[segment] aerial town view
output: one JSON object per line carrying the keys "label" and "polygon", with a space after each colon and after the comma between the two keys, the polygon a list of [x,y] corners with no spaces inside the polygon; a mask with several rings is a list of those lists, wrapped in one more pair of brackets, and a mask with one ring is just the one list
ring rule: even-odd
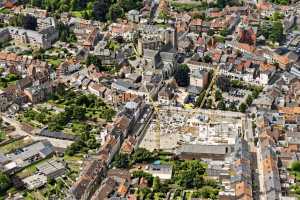
{"label": "aerial town view", "polygon": [[0,200],[226,200],[300,200],[300,1],[296,0],[47,0],[0,0]]}

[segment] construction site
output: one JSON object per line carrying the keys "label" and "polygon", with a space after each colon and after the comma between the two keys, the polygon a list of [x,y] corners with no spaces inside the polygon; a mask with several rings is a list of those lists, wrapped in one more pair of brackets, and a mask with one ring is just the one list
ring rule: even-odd
{"label": "construction site", "polygon": [[148,128],[142,141],[139,147],[145,148],[151,151],[155,149],[160,149],[164,151],[172,152],[183,145],[189,144],[210,145],[234,145],[236,137],[244,135],[248,127],[246,124],[246,117],[241,113],[236,113],[225,111],[196,109],[188,110],[176,107],[167,107],[165,108],[161,108],[157,110],[155,116],[150,123]]}

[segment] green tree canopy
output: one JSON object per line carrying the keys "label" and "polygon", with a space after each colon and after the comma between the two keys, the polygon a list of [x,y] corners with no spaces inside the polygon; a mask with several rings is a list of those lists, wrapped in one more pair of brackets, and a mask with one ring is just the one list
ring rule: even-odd
{"label": "green tree canopy", "polygon": [[185,64],[180,64],[176,72],[175,71],[175,75],[174,77],[178,85],[182,87],[185,87],[189,85],[189,74],[190,70],[188,66]]}
{"label": "green tree canopy", "polygon": [[35,30],[36,30],[37,26],[37,20],[34,16],[30,15],[26,15],[19,14],[15,15],[9,19],[9,24],[12,26],[23,27],[24,29]]}
{"label": "green tree canopy", "polygon": [[273,42],[280,42],[283,38],[284,34],[283,36],[283,26],[281,22],[279,21],[275,21],[272,23],[272,27],[271,32],[269,36],[269,39]]}
{"label": "green tree canopy", "polygon": [[140,163],[145,162],[147,162],[145,161],[150,162],[154,160],[154,156],[153,153],[144,148],[139,148],[135,150],[131,157],[130,161],[133,163]]}
{"label": "green tree canopy", "polygon": [[239,107],[239,111],[243,113],[246,111],[247,107],[248,106],[244,103],[241,103]]}
{"label": "green tree canopy", "polygon": [[8,188],[10,187],[11,183],[11,182],[8,176],[2,172],[0,170],[0,194],[1,194],[5,193]]}
{"label": "green tree canopy", "polygon": [[226,106],[224,101],[222,99],[218,104],[218,106],[217,104],[218,109],[222,110],[226,110]]}
{"label": "green tree canopy", "polygon": [[110,5],[111,4],[109,0],[96,0],[95,4],[94,2],[93,11],[93,15],[95,19],[101,21],[101,22],[105,22],[107,18],[106,19],[106,14],[108,13]]}
{"label": "green tree canopy", "polygon": [[299,161],[296,161],[292,162],[291,166],[291,170],[298,172],[300,172],[300,162]]}
{"label": "green tree canopy", "polygon": [[113,163],[112,164],[114,167],[126,169],[127,168],[130,166],[129,157],[127,154],[119,153],[114,159]]}
{"label": "green tree canopy", "polygon": [[124,15],[124,11],[122,7],[121,8],[119,4],[112,4],[109,9],[108,15],[108,19],[112,21],[116,21],[118,18],[122,18]]}

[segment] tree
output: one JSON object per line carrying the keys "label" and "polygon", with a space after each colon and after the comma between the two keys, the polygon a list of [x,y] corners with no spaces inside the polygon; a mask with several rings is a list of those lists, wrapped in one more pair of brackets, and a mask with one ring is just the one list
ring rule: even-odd
{"label": "tree", "polygon": [[85,9],[82,14],[82,17],[87,20],[91,19],[90,18],[90,15],[89,14]]}
{"label": "tree", "polygon": [[169,19],[170,17],[168,13],[166,11],[162,10],[159,14],[159,19],[161,19],[165,21]]}
{"label": "tree", "polygon": [[219,101],[223,99],[222,94],[223,93],[219,90],[216,90],[215,95],[216,102],[217,101]]}
{"label": "tree", "polygon": [[222,29],[220,32],[220,36],[221,34],[224,38],[225,37],[229,34],[229,30],[226,28]]}
{"label": "tree", "polygon": [[141,170],[137,170],[139,171],[134,171],[133,173],[133,177],[135,178],[139,178],[144,177],[148,182],[148,184],[152,184],[153,180],[153,176],[150,174]]}
{"label": "tree", "polygon": [[11,26],[15,26],[22,27],[25,29],[34,30],[36,30],[37,24],[37,20],[34,16],[30,15],[25,15],[25,16],[21,14],[16,14],[18,15],[15,15],[9,19],[9,23]]}
{"label": "tree", "polygon": [[182,187],[182,189],[188,189],[197,187],[201,187],[203,185],[204,181],[202,176],[203,176],[205,172],[205,168],[201,162],[197,160],[181,161],[177,160],[174,164],[174,173],[172,179],[175,183]]}
{"label": "tree", "polygon": [[252,98],[255,99],[257,98],[262,90],[263,89],[259,87],[255,87],[252,92]]}
{"label": "tree", "polygon": [[94,135],[91,135],[93,136],[86,141],[86,146],[90,149],[95,149],[99,147],[99,144],[96,139]]}
{"label": "tree", "polygon": [[129,163],[129,156],[127,154],[119,153],[114,159],[114,160],[112,164],[114,167],[126,169],[127,168],[130,166]]}
{"label": "tree", "polygon": [[252,96],[248,95],[246,100],[246,104],[249,106],[252,104],[253,100]]}
{"label": "tree", "polygon": [[23,20],[23,28],[26,29],[32,30],[36,30],[37,24],[37,20],[34,16],[30,15],[26,15]]}
{"label": "tree", "polygon": [[123,8],[118,5],[120,4],[114,4],[110,6],[108,14],[108,19],[112,21],[116,21],[118,18],[122,18],[124,16],[124,12]]}
{"label": "tree", "polygon": [[272,42],[280,42],[283,38],[283,26],[281,22],[279,21],[274,21],[272,24],[272,28],[270,33],[269,38]]}
{"label": "tree", "polygon": [[209,36],[213,36],[215,34],[214,30],[210,29],[209,29],[207,33]]}
{"label": "tree", "polygon": [[208,98],[206,102],[205,106],[207,109],[211,109],[212,107],[212,103],[213,103],[211,98]]}
{"label": "tree", "polygon": [[2,194],[6,192],[6,190],[10,187],[11,183],[11,182],[8,176],[2,172],[0,170],[0,193],[2,193]]}
{"label": "tree", "polygon": [[201,197],[207,199],[217,199],[218,189],[214,189],[213,187],[209,186],[205,186],[203,187],[199,190],[195,192],[193,192],[192,197],[195,198],[199,198]]}
{"label": "tree", "polygon": [[288,5],[289,4],[289,0],[270,0],[271,2],[276,4],[283,5]]}
{"label": "tree", "polygon": [[142,1],[138,0],[119,0],[118,3],[121,8],[123,8],[124,11],[127,12],[133,9],[140,9],[142,6]]}
{"label": "tree", "polygon": [[99,67],[103,64],[101,64],[101,59],[100,59],[96,56],[92,55],[88,55],[87,59],[86,60],[86,64],[89,65],[93,64],[94,65],[97,67]]}
{"label": "tree", "polygon": [[221,9],[225,8],[227,1],[225,0],[217,0],[217,4],[216,2],[217,6],[218,7]]}
{"label": "tree", "polygon": [[0,142],[1,142],[6,139],[6,135],[5,132],[1,131],[0,132]]}
{"label": "tree", "polygon": [[152,188],[154,192],[156,192],[160,191],[160,184],[161,186],[159,177],[154,177],[153,180]]}
{"label": "tree", "polygon": [[205,95],[206,91],[207,90],[203,90],[199,95],[196,100],[195,105],[197,107],[199,107],[201,104]]}
{"label": "tree", "polygon": [[76,42],[77,40],[77,39],[74,33],[70,30],[69,26],[65,25],[62,23],[58,23],[57,26],[57,28],[59,32],[59,40],[63,42],[69,42],[67,43]]}
{"label": "tree", "polygon": [[277,11],[276,11],[272,14],[271,19],[272,21],[276,21],[280,20],[284,18],[284,15]]}
{"label": "tree", "polygon": [[74,10],[72,11],[77,10],[78,6],[78,0],[71,0],[70,5],[71,6],[71,10]]}
{"label": "tree", "polygon": [[228,92],[231,86],[230,81],[230,79],[229,78],[224,76],[220,76],[220,78],[219,76],[216,82],[217,86],[217,87],[221,89],[221,91],[226,92]]}
{"label": "tree", "polygon": [[211,63],[212,61],[212,59],[210,55],[205,55],[203,58],[204,62],[207,63]]}
{"label": "tree", "polygon": [[107,14],[109,10],[110,4],[109,0],[98,0],[94,3],[93,10],[93,15],[95,19],[101,21],[101,22],[105,22],[106,20],[106,14]]}
{"label": "tree", "polygon": [[291,170],[296,172],[300,172],[300,162],[299,161],[296,161],[292,162],[291,166]]}
{"label": "tree", "polygon": [[218,104],[218,106],[217,104],[218,109],[222,110],[226,110],[226,106],[224,101],[222,99]]}
{"label": "tree", "polygon": [[180,64],[176,72],[175,71],[175,75],[174,77],[178,85],[182,87],[185,87],[189,85],[189,74],[190,70],[188,66],[185,64]]}
{"label": "tree", "polygon": [[270,32],[271,27],[269,23],[263,22],[262,22],[259,27],[260,34],[261,34],[267,39],[269,38]]}
{"label": "tree", "polygon": [[41,7],[42,5],[42,0],[31,0],[30,2],[32,6],[37,7]]}
{"label": "tree", "polygon": [[239,107],[239,111],[243,113],[246,111],[247,107],[248,106],[244,103],[241,103]]}
{"label": "tree", "polygon": [[235,103],[236,102],[231,102],[229,106],[229,110],[234,111],[238,110],[237,109]]}
{"label": "tree", "polygon": [[136,163],[140,163],[146,161],[148,162],[153,160],[154,158],[153,153],[152,153],[146,149],[144,148],[139,148],[137,149],[136,149],[134,153],[132,155],[130,160],[132,163],[132,164]]}

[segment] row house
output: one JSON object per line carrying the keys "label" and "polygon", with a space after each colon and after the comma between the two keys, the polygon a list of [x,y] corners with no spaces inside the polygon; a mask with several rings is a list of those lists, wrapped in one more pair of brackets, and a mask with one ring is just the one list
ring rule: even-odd
{"label": "row house", "polygon": [[81,66],[80,62],[74,59],[69,59],[67,60],[66,60],[58,66],[57,70],[56,71],[56,76],[59,77],[74,73],[75,72],[79,70]]}
{"label": "row house", "polygon": [[137,27],[137,25],[132,23],[128,23],[122,22],[124,23],[112,23],[109,27],[109,32],[111,33],[112,37],[122,36],[125,40],[129,40],[133,39],[133,36],[135,31]]}
{"label": "row house", "polygon": [[78,180],[74,183],[70,189],[70,194],[69,198],[75,200],[85,200],[90,199],[93,194],[94,193],[101,182],[107,170],[107,168],[105,164],[100,160],[91,160],[93,161],[88,161],[87,165],[84,168]]}
{"label": "row house", "polygon": [[137,149],[137,144],[138,144],[136,139],[132,136],[127,136],[129,137],[125,139],[122,145],[120,150],[122,154],[123,153],[128,154],[130,155],[133,152],[136,147]]}
{"label": "row house", "polygon": [[276,71],[276,67],[274,65],[266,63],[261,63],[259,67],[259,83],[263,85],[267,85],[272,76],[274,75]]}
{"label": "row house", "polygon": [[[96,197],[99,197],[99,190],[96,193],[96,188],[101,184],[102,178],[106,172],[107,167],[111,162],[113,158],[120,149],[124,139],[126,137],[132,126],[132,120],[136,117],[132,117],[135,116],[139,117],[139,107],[141,106],[141,102],[138,99],[133,102],[131,102],[124,107],[123,111],[118,114],[117,117],[111,127],[107,127],[107,129],[101,133],[101,136],[103,144],[97,155],[95,160],[92,160],[92,164],[87,165],[84,169],[78,180],[73,185],[70,190],[70,199],[79,200],[86,200],[95,197],[93,194],[95,193]],[[106,182],[104,181],[102,185]],[[101,186],[100,191],[102,191]]]}
{"label": "row house", "polygon": [[250,11],[250,7],[246,6],[228,6],[228,5],[224,8],[223,12],[228,15],[233,14],[231,13],[235,13],[241,15],[248,15]]}
{"label": "row house", "polygon": [[37,8],[34,8],[26,6],[25,8],[21,7],[20,8],[17,12],[17,13],[21,13],[25,15],[31,15],[37,18],[41,18],[43,19],[47,17],[48,17],[48,11],[46,10],[41,9]]}
{"label": "row house", "polygon": [[260,138],[259,145],[259,149],[258,154],[260,154],[259,163],[259,167],[260,173],[262,177],[263,182],[261,183],[260,183],[262,187],[262,196],[266,198],[266,199],[270,199],[279,200],[281,197],[281,186],[278,167],[278,158],[276,154],[276,151],[274,147],[274,143],[273,139],[268,136],[261,136]]}
{"label": "row house", "polygon": [[83,43],[83,46],[88,49],[92,49],[95,45],[100,39],[100,37],[99,30],[97,28],[93,28],[89,34],[88,35],[88,36]]}
{"label": "row house", "polygon": [[191,20],[191,21],[189,25],[189,28],[191,32],[201,33],[200,32],[202,31],[203,25],[203,20],[201,19],[195,19]]}

